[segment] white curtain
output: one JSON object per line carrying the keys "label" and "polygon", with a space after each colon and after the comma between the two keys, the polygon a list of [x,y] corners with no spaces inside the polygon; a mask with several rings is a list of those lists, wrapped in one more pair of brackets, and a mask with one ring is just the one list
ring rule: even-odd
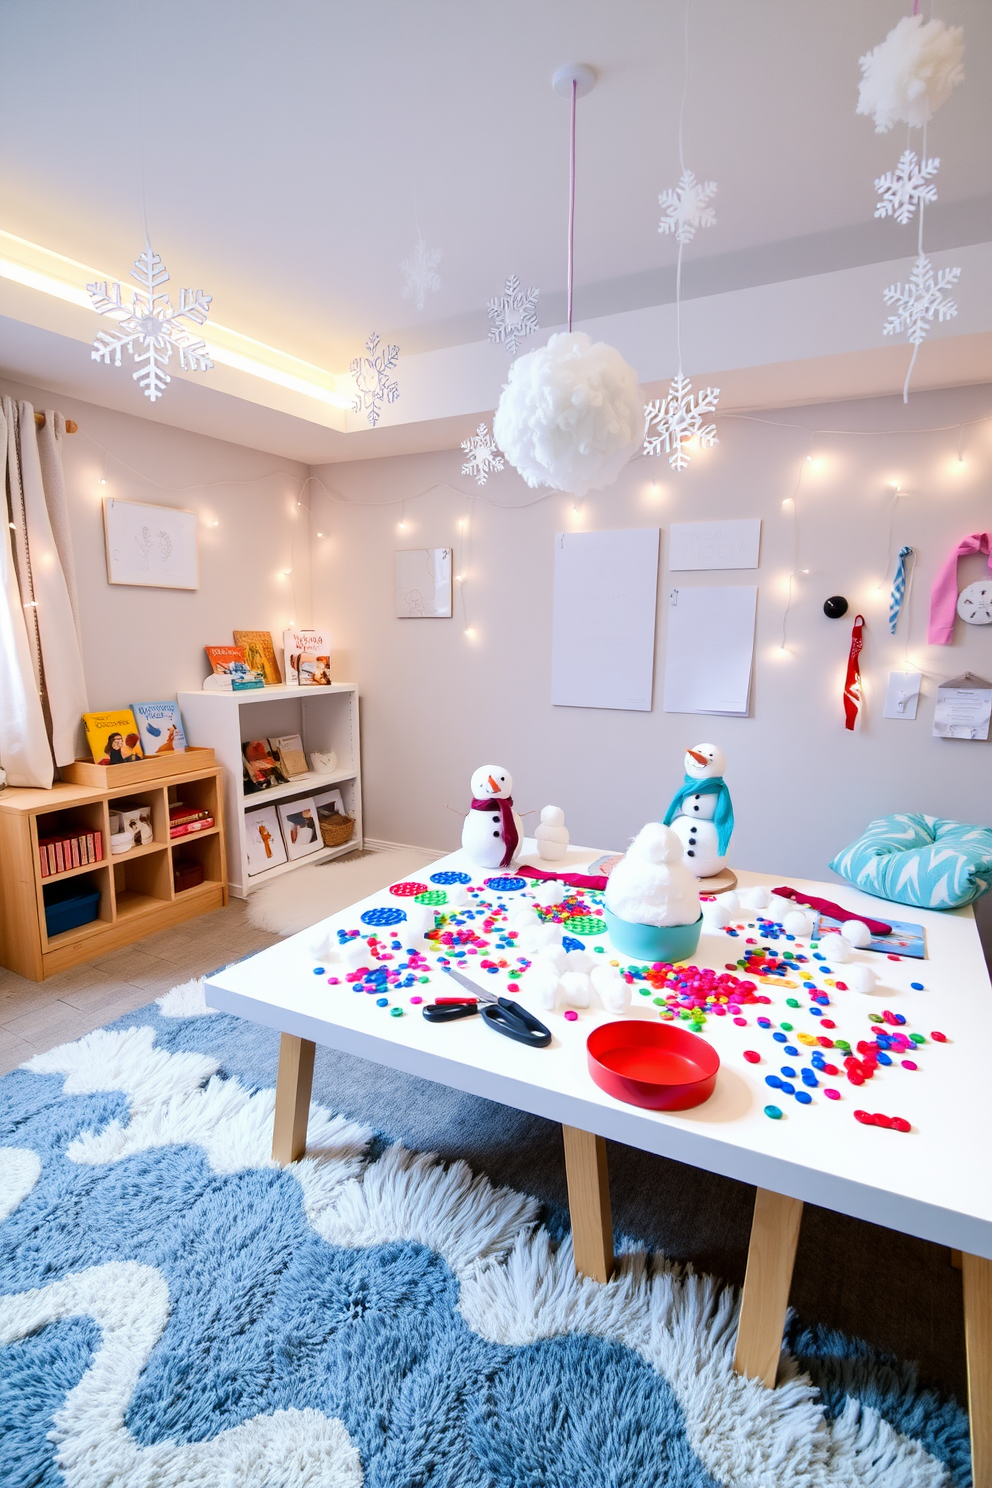
{"label": "white curtain", "polygon": [[2,555],[4,602],[0,610],[0,758],[10,785],[51,787],[55,767],[69,763],[77,756],[82,714],[87,705],[78,622],[78,609],[61,451],[65,420],[55,411],[47,410],[40,440],[33,405],[4,397],[0,406],[0,433],[5,453],[6,521]]}

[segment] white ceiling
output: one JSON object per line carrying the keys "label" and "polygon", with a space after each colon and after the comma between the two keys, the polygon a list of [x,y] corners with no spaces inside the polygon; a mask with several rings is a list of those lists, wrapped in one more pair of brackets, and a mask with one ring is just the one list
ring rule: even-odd
{"label": "white ceiling", "polygon": [[[559,320],[563,287],[568,105],[552,93],[549,77],[563,60],[587,60],[599,70],[598,87],[580,103],[576,269],[578,312],[598,314],[666,300],[675,245],[657,233],[657,192],[678,179],[677,129],[683,65],[684,0],[218,0],[129,1],[3,0],[0,46],[0,142],[4,228],[74,258],[124,276],[142,241],[142,171],[151,238],[178,284],[212,291],[216,320],[324,367],[342,371],[373,326],[411,351],[485,336],[485,303],[510,272],[541,288],[547,324]],[[687,254],[686,293],[789,275],[797,256],[815,272],[910,254],[914,229],[873,222],[873,178],[896,161],[906,133],[879,136],[855,111],[859,55],[878,42],[906,9],[904,1],[695,0],[691,7],[691,74],[685,120],[686,164],[719,184],[717,226],[699,234]],[[952,246],[990,236],[992,7],[984,0],[945,0],[939,15],[965,27],[967,77],[930,126],[929,149],[943,159],[932,229]],[[399,264],[417,240],[417,218],[428,245],[442,249],[441,288],[420,314],[402,297]]]}

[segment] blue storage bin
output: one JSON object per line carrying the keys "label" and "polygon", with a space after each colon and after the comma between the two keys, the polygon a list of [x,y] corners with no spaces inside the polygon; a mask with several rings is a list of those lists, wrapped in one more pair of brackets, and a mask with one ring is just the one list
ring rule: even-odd
{"label": "blue storage bin", "polygon": [[74,881],[69,881],[45,888],[45,913],[47,934],[49,938],[91,922],[97,918],[100,898],[100,889]]}

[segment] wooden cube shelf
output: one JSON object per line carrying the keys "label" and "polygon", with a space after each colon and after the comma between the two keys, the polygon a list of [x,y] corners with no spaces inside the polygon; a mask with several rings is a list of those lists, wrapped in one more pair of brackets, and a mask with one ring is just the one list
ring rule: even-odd
{"label": "wooden cube shelf", "polygon": [[[221,770],[209,748],[169,757],[169,771],[125,781],[108,776],[98,785],[64,782],[45,790],[11,788],[0,792],[0,860],[5,866],[0,878],[0,964],[35,982],[227,903]],[[70,832],[100,832],[103,842],[103,860],[42,876],[39,838]],[[98,891],[97,917],[85,924],[48,936],[45,903],[52,898],[49,886],[73,879],[82,892]],[[153,840],[118,854],[110,854],[110,812],[139,802],[151,808]],[[177,802],[211,811],[213,827],[169,840],[169,807]],[[198,862],[204,869],[203,882],[191,888],[175,889],[174,864],[178,859]],[[186,759],[187,773],[176,769],[176,761]]]}

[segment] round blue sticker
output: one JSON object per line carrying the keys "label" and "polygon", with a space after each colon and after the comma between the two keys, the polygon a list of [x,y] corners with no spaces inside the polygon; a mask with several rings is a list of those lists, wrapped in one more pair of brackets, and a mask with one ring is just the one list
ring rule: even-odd
{"label": "round blue sticker", "polygon": [[404,910],[391,906],[372,908],[361,915],[361,919],[364,924],[375,927],[381,927],[395,925],[406,920],[407,916]]}
{"label": "round blue sticker", "polygon": [[466,884],[471,882],[471,876],[464,872],[453,870],[446,870],[431,875],[431,882],[441,885]]}
{"label": "round blue sticker", "polygon": [[523,889],[527,887],[527,879],[517,876],[508,876],[504,877],[496,877],[485,880],[485,886],[497,892],[505,892]]}

